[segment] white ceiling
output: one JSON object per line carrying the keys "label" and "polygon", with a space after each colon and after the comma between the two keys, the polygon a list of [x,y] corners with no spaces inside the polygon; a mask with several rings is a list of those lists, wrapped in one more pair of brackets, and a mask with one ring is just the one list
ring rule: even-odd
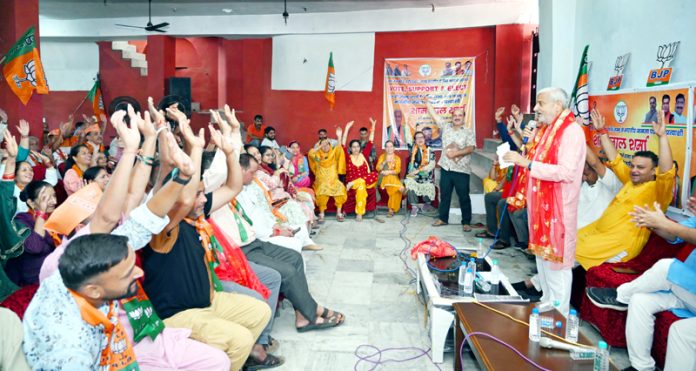
{"label": "white ceiling", "polygon": [[[214,0],[194,1],[188,0],[153,0],[152,5],[153,17],[157,17],[158,21],[166,21],[168,17],[218,15],[255,15],[282,14],[284,6],[283,1],[271,0],[236,1]],[[309,13],[342,12],[399,9],[410,8],[438,8],[478,4],[507,3],[516,4],[527,1],[523,0],[427,0],[423,1],[411,0],[384,0],[380,1],[362,0],[311,0],[307,1],[288,1],[288,10],[289,14]],[[147,17],[147,0],[39,0],[40,16],[50,19],[65,20],[91,18],[108,18]],[[231,11],[226,13],[223,9]]]}

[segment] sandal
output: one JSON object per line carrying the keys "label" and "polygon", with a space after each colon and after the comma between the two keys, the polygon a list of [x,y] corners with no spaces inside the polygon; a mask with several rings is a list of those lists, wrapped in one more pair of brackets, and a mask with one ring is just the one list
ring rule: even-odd
{"label": "sandal", "polygon": [[282,357],[278,357],[271,354],[267,352],[266,357],[262,362],[254,358],[253,355],[250,355],[244,365],[244,369],[248,371],[267,369],[274,368],[280,366],[284,363],[285,359]]}
{"label": "sandal", "polygon": [[340,222],[344,222],[345,218],[344,214],[340,213],[342,214],[337,214],[336,217],[337,221]]}
{"label": "sandal", "polygon": [[317,220],[317,224],[320,225],[324,224],[325,222],[324,218],[324,214],[322,214],[324,213],[320,214],[318,219]]}
{"label": "sandal", "polygon": [[392,218],[394,215],[394,211],[390,210],[389,209],[387,216],[388,218]]}
{"label": "sandal", "polygon": [[[337,311],[329,310],[328,308],[324,307],[324,309],[321,315],[319,316],[325,319],[329,319],[333,317],[338,317],[339,323],[340,325],[345,319],[345,317],[343,313]],[[333,312],[333,315],[329,316],[329,312]]]}
{"label": "sandal", "polygon": [[278,350],[280,346],[280,342],[276,339],[269,336],[269,343],[267,344],[262,345],[262,346],[267,353],[274,353]]}
{"label": "sandal", "polygon": [[490,239],[496,237],[490,234],[486,231],[481,231],[483,232],[476,233],[474,236],[477,238],[486,238]]}
{"label": "sandal", "polygon": [[432,226],[436,227],[448,225],[448,223],[443,221],[439,219],[437,219],[433,224],[432,222]]}
{"label": "sandal", "polygon": [[467,224],[464,224],[463,227],[463,231],[468,233],[472,231],[472,229],[471,225]]}
{"label": "sandal", "polygon": [[306,325],[301,327],[297,327],[296,330],[301,333],[316,330],[321,330],[330,328],[338,326],[343,323],[342,320],[337,319],[337,314],[333,314],[335,315],[328,318],[324,318],[324,322],[320,323],[314,323]]}
{"label": "sandal", "polygon": [[474,223],[476,224],[472,224],[471,227],[476,228],[484,228],[485,226],[484,224],[480,223]]}

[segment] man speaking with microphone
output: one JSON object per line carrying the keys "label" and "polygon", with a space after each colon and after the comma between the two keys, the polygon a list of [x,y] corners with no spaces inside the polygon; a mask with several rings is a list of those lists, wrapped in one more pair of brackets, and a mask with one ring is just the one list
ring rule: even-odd
{"label": "man speaking with microphone", "polygon": [[559,301],[562,313],[566,314],[569,309],[572,279],[571,269],[575,259],[575,248],[577,232],[577,210],[586,152],[585,137],[581,126],[575,122],[575,118],[568,108],[568,94],[560,88],[549,87],[541,90],[537,96],[537,102],[534,108],[538,121],[537,130],[526,130],[526,156],[513,151],[504,154],[503,159],[520,167],[515,198],[526,197],[529,226],[529,249],[536,257],[537,268],[543,293],[541,302],[550,302]]}

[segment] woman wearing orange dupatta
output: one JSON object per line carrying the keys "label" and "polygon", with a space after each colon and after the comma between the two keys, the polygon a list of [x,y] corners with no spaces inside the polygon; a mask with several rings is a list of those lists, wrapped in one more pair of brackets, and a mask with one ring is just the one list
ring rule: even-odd
{"label": "woman wearing orange dupatta", "polygon": [[[518,186],[526,187],[526,198],[529,221],[529,248],[537,257],[536,261],[543,293],[541,300],[548,303],[557,300],[561,303],[560,311],[566,314],[569,308],[572,279],[571,270],[574,260],[577,231],[577,209],[586,151],[584,131],[575,121],[575,117],[567,108],[568,95],[560,88],[547,88],[539,92],[534,110],[542,127],[533,138],[533,150],[525,157],[516,152],[508,152],[503,158],[529,171],[521,172],[518,177],[527,177],[526,183],[517,183]],[[513,203],[519,199],[519,188]]]}
{"label": "woman wearing orange dupatta", "polygon": [[96,158],[93,159],[93,157],[86,146],[81,144],[71,148],[69,156],[65,163],[63,179],[64,188],[68,195],[68,196],[72,194],[83,187],[83,172],[89,168],[96,165]]}

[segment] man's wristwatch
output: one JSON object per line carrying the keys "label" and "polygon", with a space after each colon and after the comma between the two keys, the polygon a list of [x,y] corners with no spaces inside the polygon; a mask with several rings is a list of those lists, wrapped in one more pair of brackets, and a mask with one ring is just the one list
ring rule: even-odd
{"label": "man's wristwatch", "polygon": [[531,172],[532,167],[532,163],[534,162],[530,161],[527,167],[529,171],[530,170]]}

